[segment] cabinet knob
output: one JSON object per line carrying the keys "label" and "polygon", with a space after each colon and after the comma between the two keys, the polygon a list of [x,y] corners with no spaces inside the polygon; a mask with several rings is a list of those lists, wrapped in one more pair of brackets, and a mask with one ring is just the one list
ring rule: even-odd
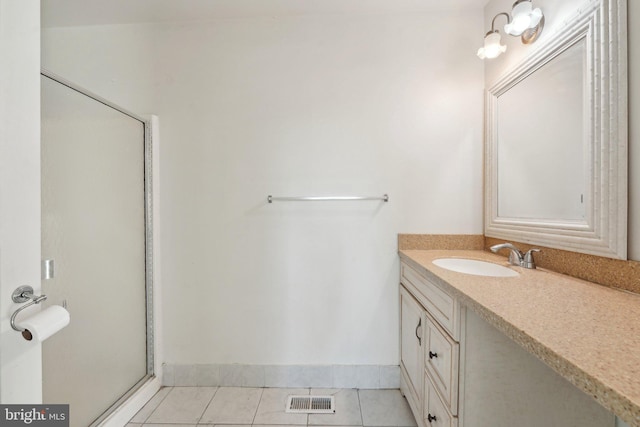
{"label": "cabinet knob", "polygon": [[433,421],[437,421],[437,417],[435,415],[431,415],[429,412],[427,419],[430,424]]}
{"label": "cabinet knob", "polygon": [[418,326],[417,324],[415,331],[415,334],[419,342],[420,347],[421,345],[421,336],[418,334],[418,330],[421,326],[421,317],[419,320]]}
{"label": "cabinet knob", "polygon": [[429,359],[437,358],[438,356],[438,354],[434,352],[429,351]]}

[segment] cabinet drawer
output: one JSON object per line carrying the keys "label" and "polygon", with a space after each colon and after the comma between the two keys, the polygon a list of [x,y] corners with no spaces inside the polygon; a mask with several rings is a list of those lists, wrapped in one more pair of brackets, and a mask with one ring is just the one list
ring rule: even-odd
{"label": "cabinet drawer", "polygon": [[457,415],[458,405],[458,377],[459,355],[459,344],[454,341],[438,326],[434,320],[427,316],[425,332],[425,366],[433,381],[433,385],[439,390],[441,396],[453,415]]}
{"label": "cabinet drawer", "polygon": [[459,332],[458,317],[459,307],[456,300],[439,286],[433,283],[420,274],[413,268],[402,262],[401,265],[401,281],[407,288],[412,289],[419,294],[415,295],[437,322],[455,339],[459,339]]}
{"label": "cabinet drawer", "polygon": [[458,418],[453,416],[447,409],[445,404],[441,400],[429,376],[425,374],[424,403],[424,407],[423,424],[428,427],[458,427]]}

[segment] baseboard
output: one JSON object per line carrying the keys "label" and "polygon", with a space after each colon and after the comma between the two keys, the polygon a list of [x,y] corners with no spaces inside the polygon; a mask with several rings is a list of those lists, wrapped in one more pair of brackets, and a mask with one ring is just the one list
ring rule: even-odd
{"label": "baseboard", "polygon": [[164,364],[163,369],[163,386],[223,386],[246,387],[344,388],[375,389],[397,389],[400,385],[400,368],[396,365],[252,365],[230,364],[194,364],[190,365],[176,364]]}
{"label": "baseboard", "polygon": [[97,426],[102,427],[124,427],[132,417],[155,395],[162,386],[160,377],[152,377],[121,405]]}

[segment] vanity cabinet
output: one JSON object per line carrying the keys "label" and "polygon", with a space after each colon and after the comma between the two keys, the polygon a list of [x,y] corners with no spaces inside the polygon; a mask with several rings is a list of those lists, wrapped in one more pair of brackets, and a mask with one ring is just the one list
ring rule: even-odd
{"label": "vanity cabinet", "polygon": [[541,425],[595,427],[614,427],[616,418],[589,396],[578,389],[462,304],[442,286],[405,262],[401,262],[400,292],[401,310],[401,391],[408,401],[419,427],[537,427]]}
{"label": "vanity cabinet", "polygon": [[[458,407],[458,386],[459,344],[457,340],[460,335],[460,310],[458,302],[442,288],[428,281],[415,270],[405,263],[401,263],[401,311],[402,315],[401,332],[402,363],[401,368],[401,390],[405,396],[412,395],[407,399],[420,426],[439,427],[452,427],[458,425],[457,413]],[[419,332],[420,352],[419,374],[410,370],[405,360],[405,337],[409,336],[410,323],[405,321],[405,301],[411,301],[410,305],[421,313],[421,327]],[[411,377],[420,376],[422,387],[413,390],[415,383]]]}

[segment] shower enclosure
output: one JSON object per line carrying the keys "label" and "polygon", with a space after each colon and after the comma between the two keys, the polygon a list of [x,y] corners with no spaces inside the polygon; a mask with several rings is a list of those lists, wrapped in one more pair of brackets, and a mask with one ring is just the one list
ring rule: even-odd
{"label": "shower enclosure", "polygon": [[96,425],[153,374],[151,288],[151,196],[149,127],[145,120],[121,109],[54,76],[44,72],[41,76],[42,137],[41,141],[42,179],[42,260],[53,260],[53,278],[43,278],[42,289],[49,297],[46,304],[66,305],[71,317],[70,325],[43,343],[43,403],[69,403],[71,427]]}

